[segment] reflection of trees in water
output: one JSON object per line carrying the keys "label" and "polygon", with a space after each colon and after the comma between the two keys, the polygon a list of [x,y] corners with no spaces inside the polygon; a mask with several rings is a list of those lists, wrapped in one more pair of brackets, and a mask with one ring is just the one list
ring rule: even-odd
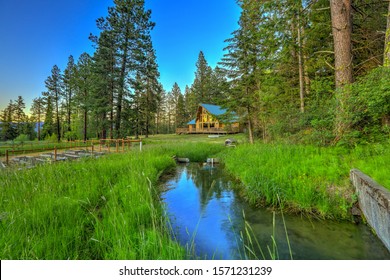
{"label": "reflection of trees in water", "polygon": [[[183,242],[196,247],[200,256],[207,254],[208,258],[259,259],[290,259],[290,242],[294,259],[331,259],[335,258],[356,259],[388,259],[389,254],[384,246],[376,239],[371,239],[369,231],[363,231],[354,225],[337,223],[331,225],[329,222],[308,220],[301,216],[291,216],[284,213],[284,220],[279,212],[273,216],[273,212],[266,209],[252,207],[238,197],[230,187],[234,180],[219,166],[213,168],[209,165],[191,163],[184,165],[178,165],[175,173],[171,173],[169,177],[169,188],[174,194],[171,202],[175,207],[171,208],[177,212],[169,213],[174,232],[174,236]],[[174,192],[177,187],[178,192]]]}
{"label": "reflection of trees in water", "polygon": [[195,185],[198,189],[200,194],[200,199],[202,210],[206,207],[209,201],[214,197],[218,199],[222,197],[223,193],[228,188],[225,186],[229,186],[230,179],[222,172],[221,168],[217,167],[213,167],[210,165],[202,163],[195,164],[191,164],[187,166],[187,180],[192,179]]}

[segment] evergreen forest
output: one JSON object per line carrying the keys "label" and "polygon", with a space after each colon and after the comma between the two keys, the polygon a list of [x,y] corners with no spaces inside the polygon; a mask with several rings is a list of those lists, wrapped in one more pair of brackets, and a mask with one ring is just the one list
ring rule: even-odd
{"label": "evergreen forest", "polygon": [[53,65],[50,77],[43,81],[47,90],[36,96],[30,108],[26,108],[23,96],[11,101],[0,113],[0,140],[7,141],[18,139],[59,141],[64,140],[113,139],[175,133],[176,128],[182,127],[193,118],[199,103],[216,104],[238,113],[241,123],[245,126],[248,142],[261,141],[282,141],[323,146],[336,145],[351,147],[360,144],[389,141],[390,128],[390,1],[358,0],[282,0],[278,1],[236,0],[241,9],[238,28],[226,40],[225,54],[216,67],[212,68],[207,61],[207,53],[200,52],[196,60],[196,71],[193,83],[181,89],[176,82],[170,89],[164,89],[159,80],[160,74],[151,33],[157,22],[152,21],[152,11],[145,8],[144,0],[114,0],[114,6],[108,8],[108,15],[95,20],[100,34],[90,34],[89,38],[94,47],[94,54],[83,53],[77,59],[70,54],[65,70]]}

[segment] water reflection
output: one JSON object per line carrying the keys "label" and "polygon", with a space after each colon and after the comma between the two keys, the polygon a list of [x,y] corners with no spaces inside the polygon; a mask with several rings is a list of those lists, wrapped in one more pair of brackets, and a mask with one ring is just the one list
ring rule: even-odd
{"label": "water reflection", "polygon": [[[177,166],[176,172],[165,184],[166,188],[161,196],[165,204],[175,238],[192,253],[203,259],[228,259],[265,258],[290,259],[292,254],[293,259],[390,259],[390,254],[366,226],[328,221],[312,221],[306,217],[275,214],[264,209],[253,208],[239,198],[231,187],[233,182],[222,169],[196,163]],[[285,227],[287,227],[288,238],[287,240]]]}

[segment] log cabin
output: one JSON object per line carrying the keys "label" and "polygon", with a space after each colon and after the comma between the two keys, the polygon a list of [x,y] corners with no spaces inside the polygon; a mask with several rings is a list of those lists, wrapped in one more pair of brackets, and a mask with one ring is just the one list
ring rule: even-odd
{"label": "log cabin", "polygon": [[177,128],[176,131],[177,134],[224,134],[237,133],[241,132],[241,128],[239,123],[237,114],[234,112],[229,112],[219,106],[211,104],[199,104],[196,114],[196,118],[187,123],[187,127],[183,128]]}

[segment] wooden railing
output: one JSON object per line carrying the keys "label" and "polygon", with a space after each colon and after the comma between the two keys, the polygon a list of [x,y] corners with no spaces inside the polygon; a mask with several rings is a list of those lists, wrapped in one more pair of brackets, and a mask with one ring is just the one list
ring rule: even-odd
{"label": "wooden railing", "polygon": [[55,156],[57,153],[57,151],[64,150],[69,150],[77,148],[82,148],[91,153],[96,152],[123,152],[126,150],[130,150],[132,143],[139,143],[140,152],[142,149],[142,139],[98,139],[100,140],[76,141],[70,141],[58,143],[51,143],[51,146],[47,146],[40,144],[35,145],[30,145],[26,146],[26,149],[21,148],[17,149],[7,149],[2,152],[0,150],[0,164],[4,161],[5,165],[9,165],[10,159],[21,155],[29,155],[38,153],[43,152],[52,152]]}
{"label": "wooden railing", "polygon": [[176,130],[176,134],[196,134],[219,133],[236,133],[240,132],[239,128],[228,128],[224,127],[226,128],[191,128],[193,129],[185,128],[177,128]]}

